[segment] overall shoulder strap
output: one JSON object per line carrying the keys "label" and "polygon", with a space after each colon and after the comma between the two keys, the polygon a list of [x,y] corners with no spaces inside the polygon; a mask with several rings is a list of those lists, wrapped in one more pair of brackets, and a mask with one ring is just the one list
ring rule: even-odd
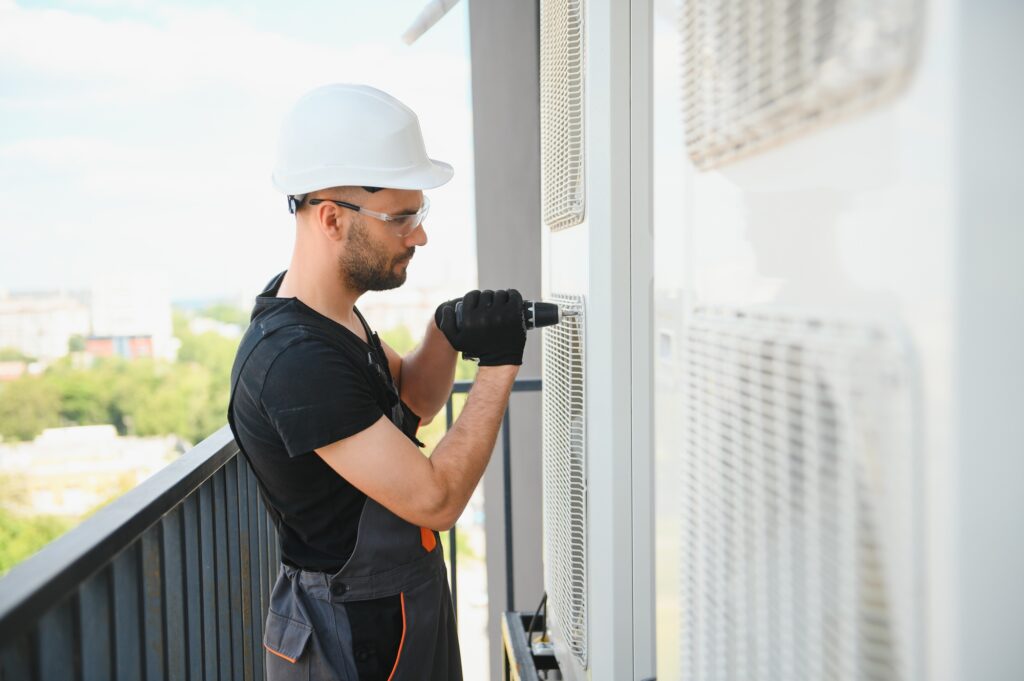
{"label": "overall shoulder strap", "polygon": [[352,308],[362,324],[372,347],[378,358],[377,370],[387,385],[393,403],[392,412],[392,420],[399,429],[403,431],[417,446],[423,447],[424,443],[416,437],[420,419],[407,410],[399,395],[398,389],[391,374],[386,353],[377,333],[373,332],[357,307]]}
{"label": "overall shoulder strap", "polygon": [[[367,322],[357,307],[353,306],[353,310],[361,323],[367,336],[368,342],[375,351],[379,353],[380,359],[384,361],[386,367],[387,365],[387,358],[381,342],[377,333],[371,330]],[[390,378],[390,370],[388,374]]]}
{"label": "overall shoulder strap", "polygon": [[391,390],[394,390],[397,397],[397,387],[391,374],[387,356],[379,337],[377,333],[372,331],[365,319],[356,307],[352,307],[361,323],[367,336],[368,342],[376,355],[377,364],[379,373]]}

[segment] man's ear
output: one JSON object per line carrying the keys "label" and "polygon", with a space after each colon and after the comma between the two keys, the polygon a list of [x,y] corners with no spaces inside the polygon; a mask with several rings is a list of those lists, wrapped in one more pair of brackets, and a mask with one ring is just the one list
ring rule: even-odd
{"label": "man's ear", "polygon": [[321,232],[329,239],[333,241],[340,241],[344,239],[349,225],[348,218],[343,210],[328,202],[324,202],[316,206],[317,212],[317,225]]}

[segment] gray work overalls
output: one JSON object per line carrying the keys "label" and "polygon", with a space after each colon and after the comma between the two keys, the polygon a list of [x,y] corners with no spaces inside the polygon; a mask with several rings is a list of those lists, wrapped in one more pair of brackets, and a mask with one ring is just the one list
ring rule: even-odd
{"label": "gray work overalls", "polygon": [[[346,603],[396,596],[400,598],[403,628],[398,652],[387,681],[462,681],[462,672],[456,625],[441,545],[436,532],[410,524],[368,497],[360,515],[356,545],[345,565],[334,574],[304,570],[282,564],[271,595],[264,635],[267,681],[320,680],[356,681],[358,676]],[[238,354],[243,357],[231,381],[233,401],[241,370],[266,372],[279,352],[253,352],[271,334],[310,333],[347,353],[359,352],[337,338],[337,330],[320,326],[326,323],[276,308],[254,318],[241,342]],[[369,363],[387,388],[390,418],[414,443],[421,445],[414,435],[419,421],[408,418],[390,375],[381,343],[357,311],[373,350],[359,359]],[[283,349],[289,342],[278,335],[273,345]],[[229,420],[234,431],[232,411],[229,403]],[[270,508],[271,516],[279,523],[277,513]]]}

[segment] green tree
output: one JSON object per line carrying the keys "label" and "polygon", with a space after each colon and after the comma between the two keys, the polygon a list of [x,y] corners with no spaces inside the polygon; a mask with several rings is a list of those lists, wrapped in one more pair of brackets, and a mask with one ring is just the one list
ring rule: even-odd
{"label": "green tree", "polygon": [[180,339],[184,336],[190,334],[189,327],[189,322],[191,318],[190,314],[183,310],[178,308],[172,308],[172,335],[176,338]]}
{"label": "green tree", "polygon": [[111,406],[113,399],[113,386],[110,380],[110,366],[112,361],[99,362],[94,369],[84,369],[74,368],[68,357],[51,365],[40,380],[50,385],[60,396],[59,411],[54,425],[86,425],[111,423]]}
{"label": "green tree", "polygon": [[0,386],[0,433],[5,439],[22,440],[32,440],[45,428],[59,425],[60,395],[53,385],[35,376],[26,376]]}
{"label": "green tree", "polygon": [[[192,442],[198,442],[214,432],[226,423],[230,386],[230,373],[240,339],[226,338],[214,332],[193,335],[180,317],[176,324],[177,336],[181,342],[178,354],[177,363],[179,367],[190,365],[202,368],[207,373],[205,399],[200,399],[194,391],[188,394],[194,397],[192,414],[190,418],[191,428],[187,433],[178,433]],[[194,378],[181,382],[180,387],[191,386],[186,390],[195,390]]]}
{"label": "green tree", "polygon": [[380,338],[399,354],[404,355],[411,351],[419,343],[418,339],[414,339],[409,329],[404,325],[400,325],[386,331],[379,332]]}
{"label": "green tree", "polygon": [[0,361],[16,361],[33,362],[35,359],[23,353],[20,349],[12,347],[4,347],[0,349]]}
{"label": "green tree", "polygon": [[188,333],[178,336],[181,343],[177,358],[178,364],[186,364],[193,363],[207,368],[215,378],[227,380],[230,375],[231,368],[238,345],[240,339],[230,339],[213,332],[208,332],[196,335]]}
{"label": "green tree", "polygon": [[197,364],[183,364],[173,368],[155,389],[142,396],[134,403],[130,412],[133,429],[139,436],[174,434],[193,443],[197,443],[212,433],[223,424],[225,417],[223,413],[217,415],[216,420],[211,419],[211,391],[209,370]]}
{"label": "green tree", "polygon": [[13,566],[35,553],[46,544],[66,532],[74,523],[68,519],[46,516],[22,517],[0,507],[0,574],[6,573]]}
{"label": "green tree", "polygon": [[206,307],[201,310],[200,316],[231,324],[235,324],[244,328],[249,324],[250,312],[240,307],[225,303],[218,303]]}

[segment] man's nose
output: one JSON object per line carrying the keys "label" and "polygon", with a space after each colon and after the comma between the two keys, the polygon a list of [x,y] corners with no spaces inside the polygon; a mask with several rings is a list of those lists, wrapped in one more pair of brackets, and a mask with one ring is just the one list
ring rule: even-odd
{"label": "man's nose", "polygon": [[421,222],[406,238],[407,245],[416,246],[424,246],[428,241],[425,229],[425,224]]}

